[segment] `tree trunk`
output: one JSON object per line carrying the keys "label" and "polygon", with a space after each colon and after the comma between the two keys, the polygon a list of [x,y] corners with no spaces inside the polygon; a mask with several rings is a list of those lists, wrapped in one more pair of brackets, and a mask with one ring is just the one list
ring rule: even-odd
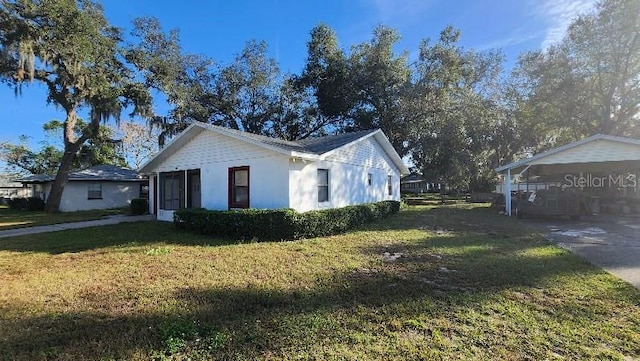
{"label": "tree trunk", "polygon": [[46,201],[44,210],[51,213],[59,211],[60,204],[64,189],[69,177],[77,152],[86,138],[84,135],[78,139],[75,138],[74,129],[77,121],[75,109],[71,108],[67,110],[67,116],[65,121],[64,138],[64,153],[59,166],[57,173]]}
{"label": "tree trunk", "polygon": [[65,150],[57,173],[49,194],[47,198],[44,210],[47,212],[58,212],[60,207],[61,199],[65,186],[68,180],[69,176],[78,148],[79,148],[77,144],[69,144],[65,146]]}

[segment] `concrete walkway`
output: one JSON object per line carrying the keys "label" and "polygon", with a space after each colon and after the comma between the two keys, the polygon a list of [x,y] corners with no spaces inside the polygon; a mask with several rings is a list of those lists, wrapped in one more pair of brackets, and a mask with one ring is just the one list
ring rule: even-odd
{"label": "concrete walkway", "polygon": [[4,238],[18,236],[66,230],[108,225],[123,223],[127,222],[148,221],[155,219],[153,215],[130,216],[122,215],[117,215],[113,216],[110,216],[106,218],[95,220],[58,224],[19,228],[0,231],[0,238]]}

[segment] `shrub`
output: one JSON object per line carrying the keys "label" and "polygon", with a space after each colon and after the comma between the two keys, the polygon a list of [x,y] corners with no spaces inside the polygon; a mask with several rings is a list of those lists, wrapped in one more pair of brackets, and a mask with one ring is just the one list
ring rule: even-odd
{"label": "shrub", "polygon": [[11,209],[18,210],[22,210],[26,208],[26,202],[27,202],[25,198],[12,198],[14,199],[9,199],[8,204],[9,208]]}
{"label": "shrub", "polygon": [[148,212],[148,203],[147,199],[141,198],[136,198],[131,200],[130,207],[130,211],[132,215],[142,215]]}
{"label": "shrub", "polygon": [[219,237],[229,237],[248,240],[290,240],[302,238],[310,238],[338,234],[370,221],[380,219],[399,211],[400,203],[396,201],[385,201],[375,203],[299,213],[291,209],[262,210],[252,209],[233,211],[212,211],[204,209],[184,209],[174,212],[174,223],[177,228],[186,230],[196,233]]}
{"label": "shrub", "polygon": [[45,202],[41,199],[37,197],[30,197],[25,200],[25,207],[27,211],[42,211],[44,210]]}
{"label": "shrub", "polygon": [[7,203],[10,209],[19,210],[36,211],[40,211],[44,210],[45,202],[41,199],[37,197],[30,197],[26,198],[17,198],[9,199]]}
{"label": "shrub", "polygon": [[294,223],[296,212],[290,209],[264,210],[252,209],[228,211],[212,211],[201,209],[185,209],[174,212],[174,222],[178,228],[189,230],[195,233],[221,237],[232,237],[240,239],[267,239],[271,240],[280,239],[293,239],[294,231],[289,226]]}

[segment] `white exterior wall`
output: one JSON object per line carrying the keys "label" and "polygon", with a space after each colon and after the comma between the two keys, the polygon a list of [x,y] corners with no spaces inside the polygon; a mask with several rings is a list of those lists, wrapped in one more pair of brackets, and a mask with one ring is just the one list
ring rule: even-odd
{"label": "white exterior wall", "polygon": [[[338,150],[328,155],[325,160],[313,162],[305,162],[301,160],[291,161],[289,173],[290,183],[289,191],[290,207],[302,212],[312,210],[338,207],[389,200],[400,200],[400,171],[389,158],[374,137],[369,137],[352,145]],[[318,202],[317,169],[329,169],[329,201],[321,203]],[[392,195],[388,195],[387,188],[387,175],[391,175],[393,184]],[[369,173],[372,173],[372,185],[368,186],[367,179]]]}
{"label": "white exterior wall", "polygon": [[[233,167],[249,166],[249,194],[251,208],[289,208],[289,181],[288,177],[289,167],[289,161],[287,156],[270,151],[260,147],[212,132],[205,131],[199,134],[188,143],[173,154],[157,168],[155,172],[168,172],[200,169],[201,187],[201,206],[208,209],[219,210],[228,210],[228,168]],[[173,221],[173,211],[158,209],[157,220]],[[160,194],[154,189],[153,196],[154,200]]]}
{"label": "white exterior wall", "polygon": [[[98,209],[120,208],[129,206],[131,199],[140,197],[140,182],[119,182],[107,181],[99,182],[102,186],[102,199],[88,199],[88,185],[97,183],[96,182],[74,181],[69,181],[64,189],[59,209],[63,212]],[[45,188],[46,196],[49,196],[51,187],[48,184]]]}

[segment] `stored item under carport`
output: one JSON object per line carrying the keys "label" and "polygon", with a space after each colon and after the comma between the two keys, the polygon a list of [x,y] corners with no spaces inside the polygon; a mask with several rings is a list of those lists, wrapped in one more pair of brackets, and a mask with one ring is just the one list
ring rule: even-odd
{"label": "stored item under carport", "polygon": [[581,193],[568,190],[563,190],[559,187],[552,187],[547,190],[539,190],[527,193],[523,192],[516,195],[512,204],[512,214],[515,214],[519,218],[531,216],[553,217],[566,216],[572,219],[580,219],[581,214],[589,213],[588,205],[585,201]]}

